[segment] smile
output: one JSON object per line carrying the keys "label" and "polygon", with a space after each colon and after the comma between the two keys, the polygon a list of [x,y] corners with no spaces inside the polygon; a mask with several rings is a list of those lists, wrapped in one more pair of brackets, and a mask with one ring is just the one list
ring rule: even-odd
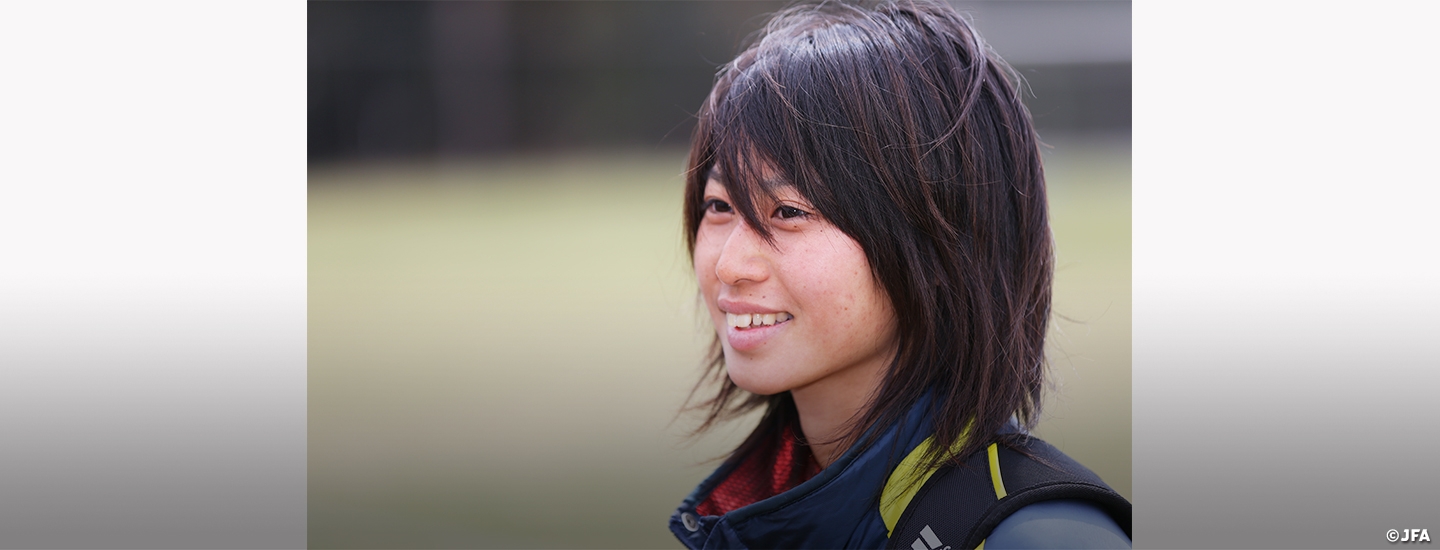
{"label": "smile", "polygon": [[777,313],[736,314],[730,313],[726,313],[726,321],[728,326],[739,329],[744,329],[750,327],[768,326],[792,320],[794,316],[786,312],[779,312]]}

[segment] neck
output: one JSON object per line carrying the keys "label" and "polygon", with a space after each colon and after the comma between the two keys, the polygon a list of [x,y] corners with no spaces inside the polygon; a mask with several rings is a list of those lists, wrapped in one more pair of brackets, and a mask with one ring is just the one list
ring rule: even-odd
{"label": "neck", "polygon": [[847,430],[866,408],[872,397],[879,389],[889,358],[860,364],[804,387],[791,390],[802,431],[820,468],[826,467],[845,452],[852,442],[847,439]]}

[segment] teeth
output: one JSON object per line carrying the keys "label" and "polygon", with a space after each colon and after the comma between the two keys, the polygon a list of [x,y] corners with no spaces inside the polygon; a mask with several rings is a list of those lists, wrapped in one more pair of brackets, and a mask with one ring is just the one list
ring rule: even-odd
{"label": "teeth", "polygon": [[726,314],[726,321],[729,326],[737,328],[747,328],[753,326],[769,326],[787,321],[793,319],[793,315],[785,312],[780,313],[754,314]]}

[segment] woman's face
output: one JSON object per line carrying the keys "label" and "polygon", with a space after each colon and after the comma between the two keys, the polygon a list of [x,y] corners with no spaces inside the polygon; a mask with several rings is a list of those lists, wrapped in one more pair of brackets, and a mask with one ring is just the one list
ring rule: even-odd
{"label": "woman's face", "polygon": [[779,188],[776,201],[761,197],[755,203],[774,237],[774,245],[768,244],[732,207],[726,189],[712,177],[707,183],[703,196],[704,214],[697,233],[694,263],[698,284],[722,344],[728,375],[739,387],[762,396],[809,388],[844,386],[843,391],[870,390],[861,386],[874,384],[893,355],[898,322],[887,294],[874,278],[860,244],[821,217],[792,186]]}

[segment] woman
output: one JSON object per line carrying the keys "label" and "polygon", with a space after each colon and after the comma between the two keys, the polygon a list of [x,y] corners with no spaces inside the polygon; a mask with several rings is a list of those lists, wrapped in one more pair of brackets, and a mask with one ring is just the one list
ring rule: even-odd
{"label": "woman", "polygon": [[672,530],[687,547],[910,548],[1037,546],[1129,547],[1129,505],[1085,468],[1025,433],[1037,420],[1043,377],[1043,344],[1049,315],[1053,258],[1042,169],[1035,134],[1010,72],[951,7],[940,3],[905,1],[868,8],[828,3],[790,8],[775,15],[755,43],[724,67],[700,112],[686,181],[685,220],[697,281],[718,336],[707,380],[719,389],[700,406],[707,414],[702,430],[756,408],[765,410],[760,424],[724,464],[686,499],[671,521]]}

